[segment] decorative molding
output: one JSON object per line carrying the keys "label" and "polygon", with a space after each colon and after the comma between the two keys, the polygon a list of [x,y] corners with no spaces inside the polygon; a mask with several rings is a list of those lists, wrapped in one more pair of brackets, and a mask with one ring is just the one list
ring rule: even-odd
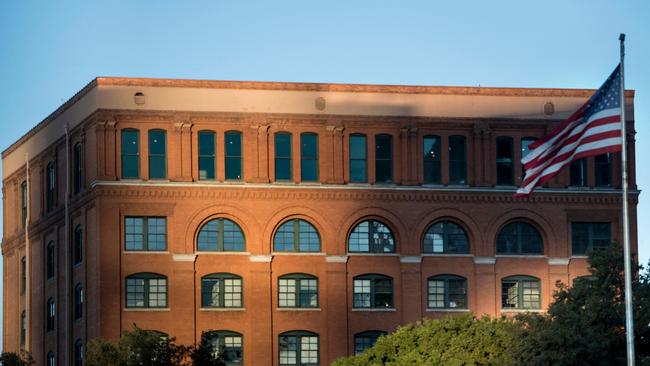
{"label": "decorative molding", "polygon": [[422,257],[420,256],[401,256],[400,259],[400,263],[404,263],[417,264],[421,263],[422,259]]}
{"label": "decorative molding", "polygon": [[475,257],[474,258],[474,263],[477,264],[481,264],[494,265],[496,262],[496,257],[483,257],[477,256]]}
{"label": "decorative molding", "polygon": [[570,262],[570,258],[548,258],[547,260],[549,265],[568,265]]}
{"label": "decorative molding", "polygon": [[327,263],[347,263],[349,257],[345,255],[329,255],[325,258]]}
{"label": "decorative molding", "polygon": [[197,255],[195,254],[173,254],[173,260],[176,262],[194,262],[196,259]]}
{"label": "decorative molding", "polygon": [[273,256],[271,255],[251,255],[249,258],[250,262],[259,263],[268,263],[272,262],[273,258]]}

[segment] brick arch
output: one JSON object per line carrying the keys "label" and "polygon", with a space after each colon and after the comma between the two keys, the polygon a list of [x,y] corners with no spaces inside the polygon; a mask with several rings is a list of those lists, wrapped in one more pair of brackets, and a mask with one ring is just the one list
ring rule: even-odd
{"label": "brick arch", "polygon": [[417,243],[419,249],[421,253],[423,252],[422,243],[426,230],[433,224],[440,221],[451,221],[461,226],[465,231],[469,240],[469,253],[476,255],[476,248],[483,245],[480,234],[479,226],[473,218],[462,211],[454,208],[444,207],[436,209],[425,214],[423,218],[419,222],[415,228],[410,239],[412,243]]}
{"label": "brick arch", "polygon": [[314,210],[305,206],[290,206],[278,210],[268,219],[261,237],[261,253],[271,253],[273,250],[272,245],[275,233],[280,226],[288,220],[293,219],[302,219],[308,222],[316,228],[321,242],[321,253],[327,253],[331,243],[331,235],[332,229],[325,218],[320,214]]}
{"label": "brick arch", "polygon": [[485,236],[486,240],[492,240],[488,243],[491,255],[496,255],[496,242],[499,231],[508,223],[521,220],[530,224],[538,230],[543,240],[543,254],[548,256],[548,251],[552,243],[556,243],[557,238],[552,226],[545,218],[534,211],[526,209],[513,209],[501,215],[493,220],[489,225]]}
{"label": "brick arch", "polygon": [[393,234],[395,242],[395,253],[409,253],[403,249],[408,247],[408,231],[406,225],[395,215],[389,211],[378,207],[369,207],[356,211],[343,220],[337,235],[337,249],[339,253],[348,253],[347,241],[350,234],[356,225],[361,222],[370,219],[374,219],[383,223],[390,229]]}
{"label": "brick arch", "polygon": [[201,227],[210,220],[220,217],[229,219],[236,223],[242,230],[245,240],[245,250],[251,252],[252,246],[259,241],[256,234],[259,228],[259,224],[252,213],[238,207],[222,203],[213,203],[200,209],[191,216],[185,235],[185,243],[184,247],[186,253],[196,253],[196,238]]}

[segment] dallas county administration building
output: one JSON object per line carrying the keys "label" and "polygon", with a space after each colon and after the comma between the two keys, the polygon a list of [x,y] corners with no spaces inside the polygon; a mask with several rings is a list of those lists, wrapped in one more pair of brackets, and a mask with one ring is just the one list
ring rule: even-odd
{"label": "dallas county administration building", "polygon": [[[594,90],[407,86],[113,78],[97,78],[2,153],[3,195],[3,351],[29,350],[39,365],[81,365],[87,341],[98,337],[114,340],[133,326],[162,333],[188,344],[205,339],[224,351],[230,365],[323,365],[371,346],[378,336],[408,322],[468,312],[495,316],[528,311],[543,311],[552,299],[556,281],[567,283],[587,273],[586,253],[622,239],[620,154],[608,154],[578,161],[527,199],[512,197],[522,177],[521,159],[531,142],[546,134],[584,103]],[[636,202],[633,91],[626,92],[631,186],[631,225],[633,248],[636,252]]]}

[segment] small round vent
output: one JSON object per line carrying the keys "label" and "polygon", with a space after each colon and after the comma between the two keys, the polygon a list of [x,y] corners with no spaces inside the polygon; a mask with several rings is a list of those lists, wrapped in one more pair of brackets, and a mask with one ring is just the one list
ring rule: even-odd
{"label": "small round vent", "polygon": [[134,95],[134,101],[136,105],[141,105],[145,104],[145,97],[144,93],[140,92],[136,92]]}

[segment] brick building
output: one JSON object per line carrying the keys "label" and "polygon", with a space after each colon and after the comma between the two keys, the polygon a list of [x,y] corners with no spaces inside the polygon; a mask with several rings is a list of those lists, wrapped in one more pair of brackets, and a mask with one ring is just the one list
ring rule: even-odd
{"label": "brick building", "polygon": [[[401,86],[236,82],[118,78],[97,78],[3,152],[3,350],[28,349],[39,364],[77,365],[87,340],[99,337],[114,339],[133,325],[175,336],[180,343],[195,343],[203,337],[226,351],[232,365],[326,364],[370,346],[377,336],[407,322],[469,311],[496,315],[525,311],[542,311],[551,299],[556,280],[567,283],[586,273],[586,252],[621,238],[620,153],[579,160],[527,200],[511,196],[522,178],[520,160],[530,142],[548,132],[582,104],[593,90]],[[634,155],[633,92],[627,93],[631,191],[631,232],[636,249],[636,191]]]}

